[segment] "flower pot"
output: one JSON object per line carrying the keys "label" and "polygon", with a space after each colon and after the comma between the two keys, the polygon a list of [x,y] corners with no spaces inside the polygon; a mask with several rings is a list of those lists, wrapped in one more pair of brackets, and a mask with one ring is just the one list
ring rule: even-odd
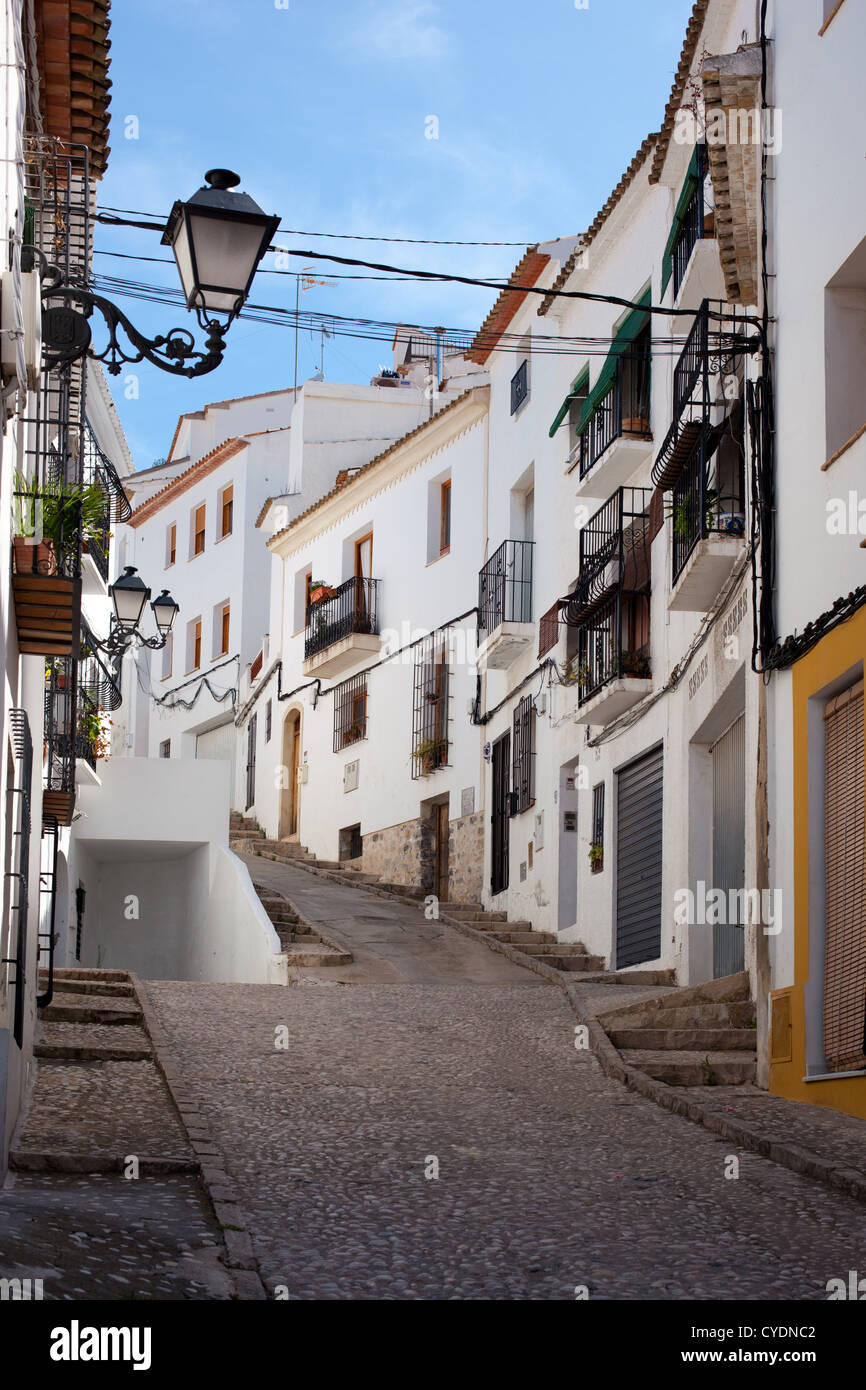
{"label": "flower pot", "polygon": [[13,539],[13,549],[15,572],[19,574],[35,573],[42,575],[52,575],[57,573],[57,558],[53,542],[44,539],[34,544],[29,538],[17,537]]}
{"label": "flower pot", "polygon": [[336,589],[326,585],[321,585],[310,591],[309,602],[311,606],[319,603],[336,596]]}
{"label": "flower pot", "polygon": [[704,218],[704,237],[711,237],[715,235],[715,221],[714,212],[706,212]]}

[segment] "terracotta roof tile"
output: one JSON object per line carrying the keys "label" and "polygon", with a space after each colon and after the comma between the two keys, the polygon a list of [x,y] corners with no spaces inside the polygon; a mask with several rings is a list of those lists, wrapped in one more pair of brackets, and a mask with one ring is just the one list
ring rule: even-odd
{"label": "terracotta roof tile", "polygon": [[[511,289],[503,289],[475,336],[465,356],[480,365],[485,363],[520,306],[526,298],[526,293]],[[550,260],[549,256],[538,252],[537,245],[528,248],[509,278],[509,283],[518,286],[533,286]]]}
{"label": "terracotta roof tile", "polygon": [[686,86],[709,5],[709,0],[695,0],[688,24],[679,62],[664,117],[649,178],[650,184],[659,182],[675,124],[677,111],[681,109]]}
{"label": "terracotta roof tile", "polygon": [[219,466],[249,446],[244,439],[232,438],[215,447],[212,451],[173,479],[150,498],[134,510],[127,524],[135,528],[148,519],[170,501],[190,489]]}
{"label": "terracotta roof tile", "polygon": [[86,145],[90,153],[90,172],[98,177],[104,172],[109,154],[108,137],[111,82],[108,78],[109,56],[110,0],[40,0],[35,9],[38,72],[40,89],[39,106],[45,133],[66,142]]}
{"label": "terracotta roof tile", "polygon": [[[578,259],[595,239],[606,221],[620,201],[644,164],[658,138],[658,134],[650,134],[642,143],[622,177],[592,222],[551,286],[551,290],[560,290],[565,286],[576,266]],[[544,315],[555,301],[555,296],[551,294],[541,300],[538,314]]]}

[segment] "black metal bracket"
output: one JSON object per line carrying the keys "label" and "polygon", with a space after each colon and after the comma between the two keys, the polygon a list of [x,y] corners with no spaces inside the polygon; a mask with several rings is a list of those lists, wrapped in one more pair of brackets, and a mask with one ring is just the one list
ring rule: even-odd
{"label": "black metal bracket", "polygon": [[[204,349],[196,349],[194,335],[186,328],[172,328],[168,334],[149,339],[137,330],[128,317],[111,301],[81,286],[65,282],[61,270],[50,264],[40,249],[29,246],[26,251],[41,262],[42,330],[44,368],[49,371],[88,356],[104,363],[110,374],[119,375],[124,364],[135,364],[145,360],[171,374],[193,378],[209,373],[221,364],[225,348],[225,337],[229,324],[205,316],[197,308],[196,315],[199,325],[207,335]],[[101,314],[109,333],[108,345],[100,352],[93,347],[90,321],[95,309]],[[126,337],[128,347],[121,340],[121,333]]]}

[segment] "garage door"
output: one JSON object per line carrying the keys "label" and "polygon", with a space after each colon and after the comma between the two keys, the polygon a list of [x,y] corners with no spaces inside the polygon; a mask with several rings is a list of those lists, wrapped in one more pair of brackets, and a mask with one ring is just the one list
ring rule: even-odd
{"label": "garage door", "polygon": [[234,783],[237,731],[232,720],[197,736],[196,743],[196,759],[227,760],[231,765],[231,788],[232,804],[234,804]]}
{"label": "garage door", "polygon": [[657,959],[661,950],[662,873],[663,849],[663,753],[660,747],[620,770],[617,777],[616,969]]}

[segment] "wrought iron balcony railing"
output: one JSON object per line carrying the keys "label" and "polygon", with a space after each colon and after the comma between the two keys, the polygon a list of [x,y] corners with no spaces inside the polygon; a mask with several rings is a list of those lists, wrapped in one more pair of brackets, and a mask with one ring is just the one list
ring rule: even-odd
{"label": "wrought iron balcony railing", "polygon": [[577,664],[578,704],[582,705],[615,679],[627,677],[648,679],[651,673],[649,635],[638,642],[633,638],[636,629],[648,633],[649,595],[629,596],[617,589],[580,622],[577,632]]}
{"label": "wrought iron balcony railing", "polygon": [[744,474],[741,466],[722,470],[718,450],[719,436],[708,442],[717,447],[709,453],[707,433],[702,431],[680,476],[672,488],[669,512],[673,525],[673,568],[672,581],[675,585],[689,558],[700,541],[714,535],[742,538],[745,532]]}
{"label": "wrought iron balcony railing", "polygon": [[707,171],[706,151],[704,145],[697,145],[698,177],[693,194],[681,222],[679,235],[672,250],[674,294],[676,299],[682,284],[691,255],[697,242],[709,234],[705,221],[706,214],[705,199],[705,186]]}
{"label": "wrought iron balcony railing", "polygon": [[569,598],[566,613],[566,623],[575,625],[580,616],[600,601],[610,590],[617,588],[629,593],[646,591],[650,582],[649,508],[652,490],[647,488],[623,486],[618,489],[589,520],[580,533],[580,566],[577,584]]}
{"label": "wrought iron balcony railing", "polygon": [[88,491],[90,510],[83,540],[87,551],[104,581],[109,573],[109,551],[112,526],[129,519],[132,509],[116,470],[99,445],[89,422],[85,420],[83,436],[84,452],[82,484]]}
{"label": "wrought iron balcony railing", "polygon": [[355,576],[343,583],[333,594],[308,607],[305,637],[305,659],[315,656],[335,643],[355,634],[377,634],[379,630],[378,605],[378,591],[379,581]]}
{"label": "wrought iron balcony railing", "polygon": [[504,622],[527,623],[532,622],[532,578],[534,542],[506,540],[479,572],[478,629],[491,633]]}
{"label": "wrought iron balcony railing", "polygon": [[579,478],[584,478],[616,439],[622,436],[650,437],[650,354],[648,350],[620,357],[609,389],[585,424],[578,438],[573,454],[575,460],[579,461]]}

